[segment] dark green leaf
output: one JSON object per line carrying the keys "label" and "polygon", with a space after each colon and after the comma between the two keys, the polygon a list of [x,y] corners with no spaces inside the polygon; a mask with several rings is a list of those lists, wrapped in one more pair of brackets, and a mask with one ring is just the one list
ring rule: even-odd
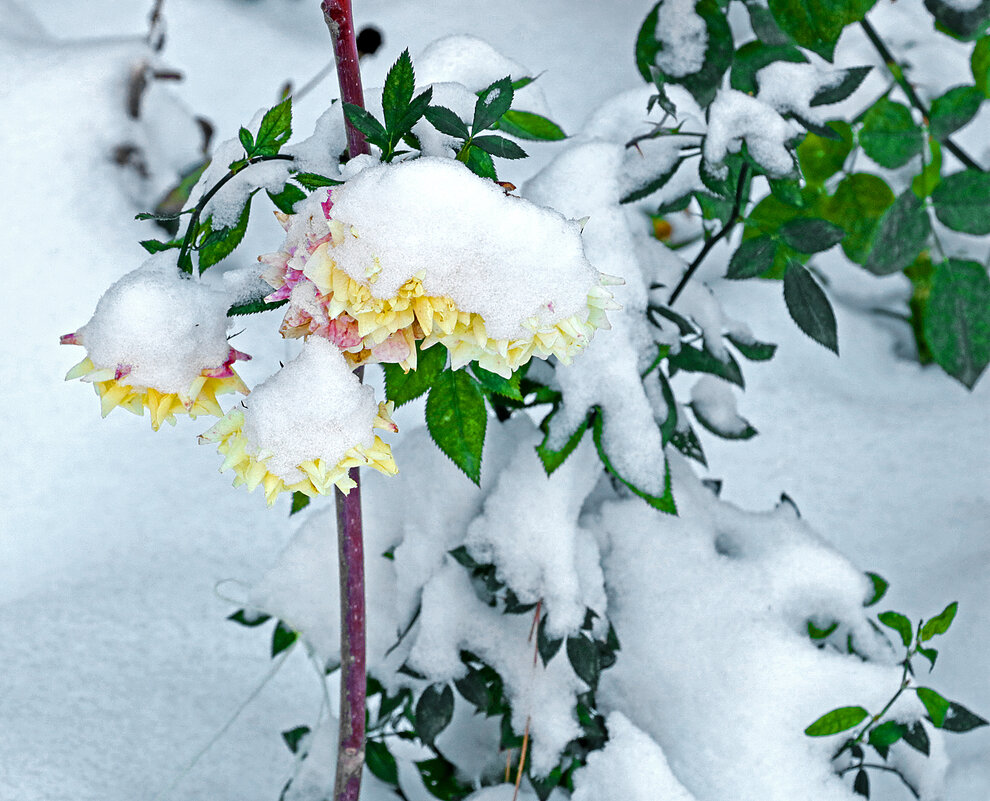
{"label": "dark green leaf", "polygon": [[269,303],[264,301],[263,297],[254,299],[230,307],[227,311],[228,317],[245,315],[259,313],[279,308],[287,304],[288,300],[282,300]]}
{"label": "dark green leaf", "polygon": [[270,615],[259,613],[249,615],[245,609],[240,609],[226,618],[247,627],[256,627],[261,625],[271,619]]}
{"label": "dark green leaf", "polygon": [[953,3],[946,0],[925,0],[925,6],[936,19],[936,28],[956,38],[966,41],[978,38],[987,34],[990,27],[990,0],[982,0],[977,5],[966,8],[960,8],[960,4]]}
{"label": "dark green leaf", "polygon": [[284,741],[291,753],[296,754],[299,748],[300,742],[311,731],[308,726],[300,726],[289,730],[283,731],[281,734]]}
{"label": "dark green leaf", "polygon": [[293,175],[293,179],[299,183],[307,190],[312,191],[318,188],[340,185],[341,181],[328,178],[319,174],[306,172],[300,172]]}
{"label": "dark green leaf", "polygon": [[986,202],[990,194],[990,173],[981,172],[976,170],[966,170],[945,177],[932,194],[932,200],[936,216],[945,225],[953,230],[976,235],[984,235],[990,233],[990,203]]}
{"label": "dark green leaf", "polygon": [[415,97],[397,122],[392,136],[393,142],[397,143],[400,138],[407,136],[406,142],[412,141],[415,146],[419,147],[418,140],[408,138],[409,133],[414,125],[424,116],[432,99],[432,86]]}
{"label": "dark green leaf", "polygon": [[596,406],[592,430],[593,438],[599,457],[607,471],[635,494],[643,499],[652,507],[669,514],[676,515],[677,511],[672,491],[670,468],[665,458],[664,471],[664,494],[660,496],[654,496],[636,486],[620,474],[613,465],[606,452],[603,445],[604,412]]}
{"label": "dark green leaf", "polygon": [[793,44],[790,36],[782,31],[774,19],[768,8],[755,2],[746,3],[753,32],[759,40],[769,45]]}
{"label": "dark green leaf", "polygon": [[929,661],[930,665],[929,671],[933,670],[938,656],[938,650],[933,648],[927,648],[919,646],[918,649],[918,653]]}
{"label": "dark green leaf", "polygon": [[250,213],[251,199],[250,196],[238,221],[233,227],[221,229],[212,233],[198,251],[199,263],[199,268],[201,272],[221,261],[233,252],[243,239],[246,232]]}
{"label": "dark green leaf", "polygon": [[520,388],[520,376],[518,372],[513,373],[510,379],[506,379],[499,375],[488,371],[480,367],[476,362],[472,362],[471,369],[473,374],[486,392],[519,401],[523,400]]}
{"label": "dark green leaf", "polygon": [[247,155],[249,156],[253,153],[254,147],[254,140],[252,135],[249,130],[242,126],[239,130],[239,140]]}
{"label": "dark green leaf", "polygon": [[472,133],[476,135],[482,131],[491,127],[511,108],[514,92],[510,76],[506,77],[494,82],[480,93],[475,105],[472,127]]}
{"label": "dark green leaf", "polygon": [[844,27],[863,18],[873,5],[876,0],[770,0],[769,8],[779,26],[799,44],[813,50],[831,62],[835,45]]}
{"label": "dark green leaf", "polygon": [[298,187],[290,183],[287,183],[281,193],[275,194],[271,192],[267,192],[268,196],[278,209],[284,213],[293,215],[295,204],[306,198],[306,193]]}
{"label": "dark green leaf", "polygon": [[982,91],[973,86],[959,86],[949,90],[932,102],[929,124],[930,134],[938,139],[944,139],[952,133],[968,124],[977,113],[985,97]]}
{"label": "dark green leaf", "polygon": [[973,713],[962,705],[955,702],[950,702],[948,714],[947,712],[942,726],[943,730],[959,733],[965,732],[988,724],[988,721],[980,716]]}
{"label": "dark green leaf", "polygon": [[439,756],[431,759],[420,761],[414,763],[418,769],[424,785],[435,798],[453,801],[465,798],[472,792],[472,787],[464,784],[457,779],[456,770],[452,763],[443,757]]}
{"label": "dark green leaf", "polygon": [[580,442],[589,425],[587,417],[582,423],[570,436],[564,445],[560,450],[553,450],[548,447],[550,421],[556,410],[546,417],[541,424],[541,428],[545,433],[543,441],[536,447],[536,451],[548,476],[563,464]]}
{"label": "dark green leaf", "polygon": [[920,640],[923,642],[927,641],[938,635],[944,634],[950,627],[955,617],[958,607],[958,602],[952,602],[938,615],[932,618],[925,623],[921,629]]}
{"label": "dark green leaf", "polygon": [[765,66],[778,61],[804,63],[808,60],[797,48],[790,44],[770,45],[758,40],[747,43],[739,48],[733,56],[730,78],[731,88],[754,96],[758,90],[756,79],[756,73]]}
{"label": "dark green leaf", "polygon": [[291,97],[289,97],[265,113],[256,136],[253,154],[258,155],[273,155],[279,152],[280,148],[286,143],[291,135],[291,118],[292,114]]}
{"label": "dark green leaf", "polygon": [[780,235],[785,243],[797,251],[810,254],[827,250],[841,241],[845,235],[845,231],[835,224],[823,219],[813,218],[803,218],[788,221],[781,226]]}
{"label": "dark green leaf", "polygon": [[839,625],[837,621],[833,621],[830,625],[825,628],[820,628],[811,620],[807,620],[806,624],[809,637],[814,640],[822,640],[828,637],[837,629]]}
{"label": "dark green leaf", "polygon": [[465,140],[470,137],[470,132],[466,124],[450,109],[442,106],[429,106],[425,112],[426,119],[440,132],[447,135]]}
{"label": "dark green leaf", "polygon": [[757,435],[758,431],[742,418],[737,416],[738,421],[742,424],[741,429],[724,429],[705,416],[702,409],[697,405],[691,402],[690,407],[701,426],[713,434],[721,438],[731,440],[747,440]]}
{"label": "dark green leaf", "polygon": [[426,407],[427,427],[431,436],[440,449],[476,484],[480,484],[481,463],[487,420],[484,397],[476,381],[463,370],[454,371],[445,370],[435,380],[429,392]]}
{"label": "dark green leaf", "polygon": [[271,648],[271,657],[273,658],[284,651],[295,643],[298,638],[298,634],[283,622],[279,621],[273,632]]}
{"label": "dark green leaf", "polygon": [[707,468],[707,462],[701,444],[693,430],[689,427],[684,430],[676,430],[671,436],[669,441],[678,451],[687,457],[693,459]]}
{"label": "dark green leaf", "polygon": [[853,792],[864,797],[869,798],[870,796],[870,787],[868,774],[865,769],[861,768],[856,773],[853,785]]}
{"label": "dark green leaf", "polygon": [[563,642],[563,638],[551,638],[546,632],[546,627],[547,615],[543,615],[538,625],[537,632],[537,650],[545,667],[559,650]]}
{"label": "dark green leaf", "polygon": [[170,249],[180,248],[183,243],[179,240],[175,240],[168,242],[162,242],[158,240],[145,240],[140,242],[141,245],[148,253],[153,254]]}
{"label": "dark green leaf", "polygon": [[681,165],[683,159],[678,159],[674,164],[658,175],[651,178],[644,184],[625,195],[620,199],[620,203],[624,204],[637,201],[650,195],[662,188],[666,184]]}
{"label": "dark green leaf", "polygon": [[516,159],[525,158],[527,155],[523,149],[510,140],[503,137],[492,135],[478,136],[472,139],[472,144],[476,147],[494,156],[509,159]]}
{"label": "dark green leaf", "polygon": [[871,66],[859,66],[842,70],[843,76],[840,82],[830,87],[821,89],[814,95],[810,102],[810,106],[828,105],[840,102],[856,91],[872,68]]}
{"label": "dark green leaf", "polygon": [[448,354],[446,348],[438,344],[421,351],[418,341],[416,345],[418,352],[416,369],[406,372],[397,364],[382,364],[385,378],[386,399],[394,402],[398,408],[427,392],[444,369]]}
{"label": "dark green leaf", "polygon": [[863,603],[864,607],[869,607],[874,605],[880,601],[885,595],[889,587],[889,583],[884,578],[877,574],[872,572],[866,572],[866,576],[870,579],[872,586],[872,594],[870,598]]}
{"label": "dark green leaf", "polygon": [[917,687],[916,692],[918,697],[925,707],[932,722],[936,728],[942,728],[951,703],[936,691],[926,687]]}
{"label": "dark green leaf", "polygon": [[497,182],[497,174],[491,156],[481,149],[472,146],[468,150],[466,164],[471,171],[482,178],[487,178]]}
{"label": "dark green leaf", "polygon": [[784,278],[784,297],[786,306],[791,317],[801,330],[818,343],[838,354],[837,326],[833,310],[826,294],[808,270],[798,262],[792,260],[788,265]]}
{"label": "dark green leaf", "polygon": [[924,726],[920,720],[916,720],[910,727],[904,726],[903,741],[916,750],[922,753],[927,757],[930,753],[930,741]]}
{"label": "dark green leaf", "polygon": [[772,268],[778,245],[777,240],[768,235],[763,235],[743,241],[730,259],[727,272],[725,277],[729,279],[745,279],[760,276]]}
{"label": "dark green leaf", "polygon": [[477,671],[472,670],[464,677],[454,682],[455,686],[460,694],[469,702],[478,709],[484,712],[489,708],[490,698],[487,685],[482,675]]}
{"label": "dark green leaf", "polygon": [[290,512],[290,516],[297,513],[309,505],[312,499],[307,495],[297,491],[292,493],[292,499]]}
{"label": "dark green leaf", "polygon": [[834,196],[822,199],[821,210],[828,220],[841,227],[847,233],[842,240],[843,251],[854,262],[862,264],[868,260],[878,228],[884,215],[895,199],[893,192],[885,182],[877,176],[866,173],[855,173],[844,178],[837,188]]}
{"label": "dark green leaf", "polygon": [[923,139],[921,130],[915,123],[908,107],[884,97],[877,101],[865,114],[859,140],[864,152],[879,165],[890,169],[902,166],[922,151]]}
{"label": "dark green leaf", "polygon": [[990,361],[990,279],[985,268],[976,262],[950,259],[937,267],[928,302],[924,323],[925,340],[936,362],[950,375],[971,389]]}
{"label": "dark green leaf", "polygon": [[680,351],[675,355],[670,355],[668,361],[671,377],[678,370],[707,373],[723,378],[745,389],[745,384],[742,373],[737,361],[730,353],[726,352],[727,361],[722,361],[705,349],[697,348],[682,342]]}
{"label": "dark green leaf", "polygon": [[873,243],[873,247],[864,265],[867,270],[876,275],[886,275],[903,270],[911,264],[926,245],[931,232],[931,223],[920,199],[912,191],[905,191],[885,213],[878,227]]}
{"label": "dark green leaf", "polygon": [[913,629],[910,620],[905,616],[895,611],[887,611],[878,615],[878,620],[884,625],[898,632],[905,647],[909,646],[913,637]]}
{"label": "dark green leaf", "polygon": [[990,97],[990,36],[984,36],[977,42],[971,55],[970,64],[976,88],[982,92],[985,97]]}
{"label": "dark green leaf", "polygon": [[869,731],[869,743],[875,747],[888,747],[902,738],[907,727],[905,727],[895,721],[885,721]]}
{"label": "dark green leaf", "polygon": [[775,353],[777,348],[776,344],[760,342],[754,339],[744,340],[738,336],[733,334],[728,334],[726,337],[733,346],[746,358],[752,361],[766,361],[772,359]]}
{"label": "dark green leaf", "polygon": [[509,135],[522,139],[541,141],[558,141],[566,138],[564,131],[555,123],[550,120],[535,113],[510,109],[502,117],[498,122],[498,129]]}
{"label": "dark green leaf", "polygon": [[352,125],[366,137],[367,141],[383,150],[387,148],[388,136],[385,129],[377,119],[364,109],[354,104],[344,103],[343,108],[345,115]]}
{"label": "dark green leaf", "polygon": [[566,648],[568,659],[577,676],[587,683],[592,690],[596,689],[600,671],[599,654],[594,642],[583,635],[567,637]]}
{"label": "dark green leaf", "polygon": [[838,140],[819,136],[813,133],[807,134],[797,148],[797,153],[801,171],[808,183],[813,186],[822,186],[825,181],[841,169],[853,146],[852,128],[847,122],[836,120],[825,123],[839,136]]}
{"label": "dark green leaf", "polygon": [[660,426],[661,439],[664,447],[669,443],[671,443],[676,432],[678,419],[678,409],[675,397],[668,381],[662,370],[657,370],[657,376],[661,386],[661,390],[667,412],[664,420]]}
{"label": "dark green leaf", "polygon": [[375,777],[384,782],[398,787],[398,770],[395,758],[383,742],[368,740],[365,744],[365,760],[368,768]]}
{"label": "dark green leaf", "polygon": [[452,719],[454,710],[454,696],[449,684],[433,684],[425,689],[417,702],[415,709],[415,729],[417,734],[423,742],[432,746],[437,735],[445,729]]}
{"label": "dark green leaf", "polygon": [[448,552],[460,565],[472,570],[480,566],[470,555],[467,550],[466,546],[462,545]]}
{"label": "dark green leaf", "polygon": [[834,709],[821,717],[805,729],[805,734],[812,737],[829,736],[853,728],[865,719],[869,714],[867,710],[859,706],[851,706]]}
{"label": "dark green leaf", "polygon": [[415,86],[415,75],[408,48],[400,54],[396,61],[388,71],[382,93],[382,103],[386,128],[391,132],[397,131],[397,123],[411,102]]}

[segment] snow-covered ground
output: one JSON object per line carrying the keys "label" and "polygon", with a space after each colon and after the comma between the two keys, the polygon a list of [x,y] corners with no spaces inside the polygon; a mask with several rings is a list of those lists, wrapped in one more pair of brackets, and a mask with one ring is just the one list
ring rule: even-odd
{"label": "snow-covered ground", "polygon": [[[161,60],[186,76],[181,83],[159,83],[146,95],[141,120],[125,114],[126,83],[133,64],[149,56],[142,44],[148,9],[145,3],[0,0],[0,250],[7,266],[0,339],[5,369],[0,394],[6,414],[0,525],[0,801],[130,801],[164,792],[268,674],[267,637],[223,620],[267,570],[297,527],[283,498],[269,513],[257,496],[231,490],[212,448],[195,446],[202,420],[152,433],[146,422],[119,411],[102,421],[90,387],[61,380],[77,357],[57,339],[86,322],[105,287],[144,260],[138,241],[156,235],[152,224],[133,220],[197,155],[199,132],[172,100],[212,120],[222,140],[275,99],[286,80],[301,86],[330,60],[326,31],[315,0],[166,0],[167,42]],[[738,410],[761,434],[746,443],[704,439],[712,475],[724,480],[722,498],[749,510],[768,511],[785,491],[799,506],[803,520],[860,568],[878,572],[892,583],[886,604],[918,619],[959,600],[959,617],[944,642],[932,685],[986,717],[990,709],[990,390],[986,377],[971,394],[942,373],[899,356],[907,333],[867,310],[901,291],[896,278],[880,281],[834,266],[841,360],[803,337],[789,320],[775,284],[719,282],[714,258],[709,279],[730,315],[747,321],[758,338],[780,344],[772,363],[746,365],[747,388]],[[384,32],[385,46],[364,63],[366,84],[379,86],[399,51],[408,46],[414,58],[431,41],[447,33],[472,32],[536,72],[555,119],[570,133],[604,100],[639,84],[631,47],[649,3],[587,0],[512,0],[484,7],[445,0],[423,4],[370,0],[355,3],[358,26],[372,22]],[[726,681],[717,695],[732,710],[731,695],[764,692],[782,709],[761,722],[797,726],[855,698],[811,698],[790,651],[760,650],[748,635],[718,636],[737,614],[774,626],[756,593],[733,594],[736,578],[713,560],[710,573],[673,557],[648,576],[628,580],[664,584],[636,610],[616,599],[616,625],[639,626],[673,608],[704,618],[689,594],[697,581],[725,582],[706,629],[655,628],[672,649],[663,660],[724,647]],[[296,652],[167,798],[274,800],[294,767],[278,732],[314,720],[322,697],[310,662]],[[720,730],[703,752],[659,722],[613,713],[614,750],[642,754],[635,766],[664,781],[672,799],[687,786],[699,801],[727,801],[732,781],[758,782],[761,771],[794,771],[756,750],[757,731],[727,763],[717,753],[734,746]],[[990,799],[990,734],[986,728],[965,736],[947,735],[947,801]],[[271,320],[244,320],[253,360],[237,370],[253,386],[296,350],[270,335]],[[304,137],[336,91],[332,75],[297,104],[294,129]],[[243,263],[278,246],[282,230],[259,215],[238,254]],[[607,752],[590,763],[582,801],[620,777]],[[112,163],[111,151],[129,142],[148,154],[149,178]],[[662,560],[662,546],[639,533],[608,557],[642,562],[643,549]],[[550,144],[531,147],[536,158],[514,165],[502,176],[520,184],[555,153]],[[987,109],[959,138],[987,160]],[[690,715],[692,687],[657,678],[653,693],[683,693],[669,708]],[[601,528],[636,527],[636,508],[611,508]],[[604,691],[619,697],[630,678],[620,664]],[[706,525],[671,531],[672,542],[708,536]],[[405,433],[420,423],[418,407],[395,417]],[[921,6],[901,0],[900,31]],[[890,799],[901,798],[901,787],[878,785]],[[703,498],[686,503],[708,515]],[[740,774],[712,772],[712,761]],[[755,559],[752,580],[768,567]]]}

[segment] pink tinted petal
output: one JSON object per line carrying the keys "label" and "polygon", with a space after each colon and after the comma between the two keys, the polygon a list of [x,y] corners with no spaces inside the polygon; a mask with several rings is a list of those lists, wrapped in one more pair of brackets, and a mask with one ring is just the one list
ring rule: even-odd
{"label": "pink tinted petal", "polygon": [[60,344],[82,345],[78,332],[75,333],[68,334],[60,336]]}
{"label": "pink tinted petal", "polygon": [[362,338],[358,333],[358,322],[348,315],[344,314],[330,321],[324,328],[325,334],[321,330],[322,335],[342,349],[346,349],[361,344]]}
{"label": "pink tinted petal", "polygon": [[404,361],[410,354],[410,349],[406,340],[401,331],[391,335],[383,342],[372,349],[372,356],[376,361],[384,363],[396,363]]}
{"label": "pink tinted petal", "polygon": [[131,372],[132,368],[130,365],[124,365],[120,364],[116,366],[115,375],[115,380],[119,380],[127,375]]}
{"label": "pink tinted petal", "polygon": [[331,215],[331,210],[333,205],[332,196],[332,189],[328,189],[327,199],[321,203],[324,214],[327,219],[330,219]]}
{"label": "pink tinted petal", "polygon": [[284,285],[269,295],[265,296],[264,301],[270,303],[288,299],[291,293],[291,287],[287,284]]}

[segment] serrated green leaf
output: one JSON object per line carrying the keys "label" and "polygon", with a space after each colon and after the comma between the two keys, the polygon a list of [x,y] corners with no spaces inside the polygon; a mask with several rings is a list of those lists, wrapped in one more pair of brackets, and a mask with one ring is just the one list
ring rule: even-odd
{"label": "serrated green leaf", "polygon": [[837,187],[833,196],[821,200],[820,210],[824,217],[847,232],[841,241],[843,250],[850,260],[859,264],[865,263],[869,258],[877,231],[885,213],[895,201],[895,196],[889,186],[879,177],[866,173],[856,173],[845,177]]}
{"label": "serrated green leaf", "polygon": [[990,97],[990,36],[984,36],[978,40],[971,54],[970,65],[976,88],[983,93],[984,97]]}
{"label": "serrated green leaf", "polygon": [[559,450],[553,450],[548,447],[550,418],[556,413],[556,409],[546,417],[541,424],[541,428],[545,433],[543,441],[536,447],[536,451],[548,476],[561,466],[575,449],[588,429],[589,424],[587,417],[582,423],[570,436],[564,446]]}
{"label": "serrated green leaf", "polygon": [[271,191],[267,192],[268,196],[277,208],[284,213],[293,215],[295,204],[306,198],[306,193],[297,186],[287,182],[281,193],[273,194]]}
{"label": "serrated green leaf", "polygon": [[484,397],[476,381],[463,370],[454,371],[445,370],[435,380],[429,392],[426,405],[426,420],[429,433],[439,448],[476,484],[480,484],[481,464],[487,419]]}
{"label": "serrated green leaf", "polygon": [[863,603],[863,607],[869,607],[874,605],[880,601],[886,593],[889,587],[889,582],[879,575],[873,572],[868,571],[865,575],[870,579],[872,586],[872,594],[870,598]]}
{"label": "serrated green leaf", "polygon": [[415,709],[415,731],[422,741],[429,745],[433,745],[436,737],[440,733],[447,727],[452,719],[454,710],[454,696],[450,686],[446,684],[433,684],[425,689],[417,702]]}
{"label": "serrated green leaf", "polygon": [[769,8],[778,25],[799,44],[813,50],[831,62],[835,45],[844,27],[863,18],[873,5],[876,0],[770,0]]}
{"label": "serrated green leaf", "polygon": [[950,375],[971,390],[990,361],[990,281],[986,268],[976,262],[950,259],[937,267],[926,309],[924,324],[924,337],[935,361]]}
{"label": "serrated green leaf", "polygon": [[368,142],[383,150],[388,147],[388,135],[382,124],[363,108],[354,104],[344,103],[343,108],[344,113],[352,125],[365,136]]}
{"label": "serrated green leaf", "polygon": [[465,163],[472,172],[481,177],[496,181],[498,180],[494,164],[491,156],[481,149],[472,146],[468,148],[466,162]]}
{"label": "serrated green leaf", "polygon": [[271,657],[273,658],[293,645],[298,638],[298,633],[292,629],[280,620],[274,630],[272,639],[271,650]]}
{"label": "serrated green leaf", "polygon": [[408,49],[405,49],[388,71],[382,93],[382,102],[386,128],[391,132],[396,131],[397,123],[411,102],[415,86],[415,75]]}
{"label": "serrated green leaf", "polygon": [[250,614],[244,609],[239,609],[229,616],[227,619],[246,627],[256,627],[260,626],[272,618],[271,616],[263,613]]}
{"label": "serrated green leaf", "polygon": [[904,615],[895,611],[886,611],[878,615],[878,620],[884,625],[898,632],[905,647],[909,646],[913,637],[913,628],[909,619]]}
{"label": "serrated green leaf", "polygon": [[592,690],[596,688],[601,669],[598,650],[593,641],[582,635],[568,637],[566,643],[566,650],[569,661],[576,675],[586,683]]}
{"label": "serrated green leaf", "polygon": [[475,377],[486,392],[521,402],[523,398],[520,389],[520,376],[519,372],[514,372],[510,378],[506,379],[499,375],[486,370],[480,367],[477,362],[472,362],[471,370]]}
{"label": "serrated green leaf", "polygon": [[779,232],[782,239],[787,245],[799,252],[809,254],[825,251],[842,241],[846,232],[840,227],[829,221],[817,218],[802,218],[788,221],[782,225]]}
{"label": "serrated green leaf", "polygon": [[739,365],[731,353],[726,352],[726,362],[717,358],[706,349],[697,348],[682,342],[679,353],[670,355],[668,361],[671,377],[678,370],[707,373],[723,378],[745,389],[745,382]]}
{"label": "serrated green leaf", "polygon": [[985,96],[983,92],[974,86],[958,86],[949,90],[941,96],[933,101],[929,119],[929,128],[931,135],[939,139],[944,139],[957,130],[967,125],[973,118],[979,110]]}
{"label": "serrated green leaf", "polygon": [[465,140],[470,137],[470,132],[466,124],[451,110],[443,106],[429,106],[425,112],[425,117],[440,133]]}
{"label": "serrated green leaf", "polygon": [[472,133],[476,135],[492,126],[510,109],[514,95],[511,78],[507,76],[490,85],[480,93],[475,105],[472,126]]}
{"label": "serrated green leaf", "polygon": [[418,351],[416,369],[406,372],[397,364],[382,364],[385,377],[386,399],[394,402],[398,408],[427,392],[444,369],[448,354],[446,348],[438,344],[422,351],[417,341],[416,346]]}
{"label": "serrated green leaf", "polygon": [[793,260],[788,264],[784,277],[784,297],[786,306],[790,315],[799,328],[812,339],[838,355],[837,325],[833,310],[826,294],[808,270],[798,262]]}
{"label": "serrated green leaf", "polygon": [[813,186],[822,186],[824,182],[842,168],[853,146],[853,135],[851,126],[846,121],[834,120],[826,123],[839,138],[835,139],[823,137],[813,133],[808,133],[797,147],[798,159],[801,171],[808,183]]}
{"label": "serrated green leaf", "polygon": [[311,497],[304,493],[296,491],[292,495],[292,499],[290,512],[290,516],[297,513],[308,506],[311,501]]}
{"label": "serrated green leaf", "polygon": [[158,240],[144,240],[139,243],[148,253],[153,254],[167,250],[172,249],[180,248],[182,244],[181,240],[174,240],[167,242],[162,242]]}
{"label": "serrated green leaf", "polygon": [[291,122],[292,112],[291,97],[289,97],[266,112],[259,127],[259,131],[255,137],[253,155],[273,155],[279,152],[280,148],[286,143],[291,135]]}
{"label": "serrated green leaf", "polygon": [[931,223],[920,199],[912,191],[904,191],[885,213],[878,226],[873,242],[873,247],[864,265],[867,270],[876,275],[886,275],[903,270],[912,264],[927,243],[931,232]]}
{"label": "serrated green leaf", "polygon": [[917,687],[916,692],[919,699],[925,707],[932,722],[936,728],[942,728],[951,703],[940,694],[934,690],[926,687]]}
{"label": "serrated green leaf", "polygon": [[251,201],[250,196],[241,213],[239,220],[234,226],[213,231],[211,235],[198,250],[199,268],[201,272],[218,263],[231,254],[243,240],[249,220]]}
{"label": "serrated green leaf", "polygon": [[249,157],[253,153],[254,147],[254,139],[249,130],[242,126],[239,130],[238,137],[239,135],[239,140],[246,153]]}
{"label": "serrated green leaf", "polygon": [[923,145],[923,136],[920,127],[914,122],[910,110],[907,106],[884,97],[877,101],[866,113],[863,120],[863,127],[859,134],[859,141],[865,153],[879,165],[890,169],[902,166],[920,153]]}
{"label": "serrated green leaf", "polygon": [[730,259],[725,277],[729,279],[737,280],[757,277],[769,271],[773,266],[778,246],[777,240],[768,235],[762,235],[742,242]]}
{"label": "serrated green leaf", "polygon": [[595,407],[595,412],[592,423],[593,440],[600,459],[608,472],[635,494],[643,499],[652,507],[669,514],[676,515],[677,511],[672,491],[670,468],[666,460],[664,464],[664,494],[660,496],[654,496],[636,486],[618,472],[607,455],[603,445],[604,413],[599,407]]}
{"label": "serrated green leaf", "polygon": [[943,724],[941,728],[946,731],[961,733],[983,726],[988,725],[988,721],[980,716],[972,712],[957,702],[950,702],[948,712],[945,717]]}
{"label": "serrated green leaf", "polygon": [[853,728],[864,720],[869,714],[865,708],[858,706],[850,706],[835,709],[827,713],[806,728],[804,733],[809,736],[817,737],[822,736],[829,736]]}
{"label": "serrated green leaf", "polygon": [[958,602],[952,602],[938,615],[932,618],[925,623],[921,629],[920,640],[923,642],[927,641],[938,635],[944,634],[950,627],[954,619],[958,609]]}
{"label": "serrated green leaf", "polygon": [[497,125],[498,129],[507,134],[521,139],[537,141],[557,141],[565,139],[566,135],[561,127],[549,119],[535,113],[511,109],[502,116]]}
{"label": "serrated green leaf", "polygon": [[813,107],[823,105],[830,105],[843,101],[859,88],[866,76],[871,70],[872,66],[858,66],[842,70],[843,77],[838,83],[832,86],[818,90],[812,98],[809,105]]}
{"label": "serrated green leaf", "polygon": [[674,164],[659,174],[651,178],[644,184],[628,193],[619,200],[621,204],[631,203],[647,197],[660,189],[667,184],[670,179],[680,166],[683,160],[679,158]]}
{"label": "serrated green leaf", "polygon": [[293,179],[303,186],[306,190],[313,191],[322,187],[327,187],[341,185],[341,181],[329,178],[315,173],[303,172],[299,172],[292,175]]}
{"label": "serrated green leaf", "polygon": [[930,755],[930,741],[926,731],[924,725],[920,720],[916,720],[909,726],[904,726],[903,741],[913,748],[926,756]]}
{"label": "serrated green leaf", "polygon": [[393,142],[397,144],[402,137],[407,137],[406,141],[413,141],[418,149],[418,140],[408,138],[412,128],[425,114],[432,99],[432,87],[429,87],[413,99],[396,123],[392,136]]}
{"label": "serrated green leaf", "polygon": [[485,136],[477,136],[472,139],[473,146],[477,147],[489,154],[497,157],[509,159],[519,159],[527,157],[526,151],[510,140],[503,137],[492,135]]}
{"label": "serrated green leaf", "polygon": [[970,169],[947,176],[932,193],[932,201],[936,215],[943,224],[954,230],[969,234],[982,235],[990,233],[990,203],[986,202],[990,194],[990,173]]}
{"label": "serrated green leaf", "polygon": [[868,738],[870,745],[884,747],[888,747],[901,739],[904,735],[906,728],[896,721],[886,721],[870,730]]}
{"label": "serrated green leaf", "polygon": [[807,57],[791,44],[767,44],[759,40],[748,43],[739,48],[733,55],[730,77],[731,88],[754,96],[758,90],[755,74],[762,68],[772,63],[782,61],[797,63],[807,63]]}
{"label": "serrated green leaf", "polygon": [[231,306],[227,311],[227,316],[230,317],[259,313],[279,308],[287,304],[288,300],[282,300],[269,303],[264,301],[263,297],[259,297],[242,303]]}
{"label": "serrated green leaf", "polygon": [[294,754],[298,752],[301,740],[312,731],[308,726],[299,726],[282,732],[281,735],[288,749]]}
{"label": "serrated green leaf", "polygon": [[746,358],[752,361],[767,361],[772,359],[777,349],[777,345],[772,343],[766,343],[760,342],[754,339],[744,340],[738,336],[733,334],[727,334],[726,337],[733,346]]}

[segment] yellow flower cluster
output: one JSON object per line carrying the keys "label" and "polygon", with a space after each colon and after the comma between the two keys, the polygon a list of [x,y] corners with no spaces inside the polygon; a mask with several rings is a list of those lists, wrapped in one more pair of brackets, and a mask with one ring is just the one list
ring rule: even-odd
{"label": "yellow flower cluster", "polygon": [[[373,444],[369,447],[358,444],[350,448],[339,462],[332,464],[320,458],[303,461],[297,467],[305,477],[287,484],[285,479],[269,471],[265,463],[273,454],[260,451],[252,453],[248,440],[244,432],[244,412],[236,407],[199,438],[201,442],[218,442],[218,451],[225,457],[220,473],[232,468],[235,472],[234,487],[246,486],[249,492],[254,491],[259,485],[263,487],[267,504],[271,507],[281,492],[300,492],[310,497],[331,492],[334,486],[346,495],[357,484],[347,475],[350,468],[371,467],[386,475],[395,475],[398,471],[389,445],[376,435]],[[394,404],[382,402],[371,428],[398,431],[390,416]]]}

